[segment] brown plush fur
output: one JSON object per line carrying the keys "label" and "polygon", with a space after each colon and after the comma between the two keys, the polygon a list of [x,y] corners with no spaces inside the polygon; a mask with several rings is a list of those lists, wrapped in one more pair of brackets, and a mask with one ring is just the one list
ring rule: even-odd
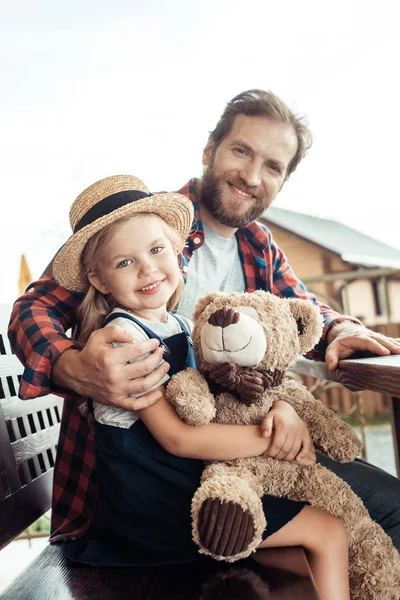
{"label": "brown plush fur", "polygon": [[[310,302],[296,299],[286,300],[261,291],[253,293],[209,293],[197,303],[194,315],[195,327],[192,335],[198,370],[189,369],[173,376],[167,388],[167,396],[183,420],[197,426],[212,421],[233,424],[259,424],[277,400],[284,400],[290,403],[307,425],[315,446],[337,461],[346,462],[353,460],[360,452],[361,444],[349,426],[312,396],[304,386],[292,380],[276,378],[278,385],[271,387],[252,386],[258,396],[250,405],[241,399],[243,383],[248,384],[249,368],[253,370],[259,384],[261,371],[286,372],[298,356],[312,349],[321,335],[322,321],[319,309]],[[192,501],[193,537],[202,553],[210,554],[216,559],[232,562],[247,556],[258,548],[267,525],[260,499],[265,494],[305,501],[334,515],[344,523],[349,537],[350,576],[351,596],[353,600],[398,600],[400,591],[400,558],[390,539],[378,525],[371,520],[363,504],[346,483],[321,465],[303,466],[296,463],[260,457],[208,464],[204,470],[201,483]],[[217,499],[224,503],[231,503],[251,515],[254,528],[253,536],[245,549],[238,553],[227,556],[213,553],[203,546],[199,532],[201,528],[202,508],[208,499]],[[209,376],[218,367],[224,364],[222,356],[226,348],[234,348],[228,355],[228,364],[235,363],[235,356],[241,366],[227,369],[234,376],[222,378],[225,386],[218,391],[218,384]],[[251,366],[246,361],[254,344],[257,362]],[[231,313],[225,313],[228,307],[240,312],[233,321]],[[248,315],[258,318],[258,325],[249,319]],[[235,345],[236,334],[244,340]],[[249,312],[242,316],[247,311],[242,307],[251,307]],[[204,352],[208,352],[208,361],[204,357]],[[224,323],[229,324],[224,328],[218,326]],[[247,379],[240,375],[244,371]],[[227,380],[231,387],[226,389]]]}

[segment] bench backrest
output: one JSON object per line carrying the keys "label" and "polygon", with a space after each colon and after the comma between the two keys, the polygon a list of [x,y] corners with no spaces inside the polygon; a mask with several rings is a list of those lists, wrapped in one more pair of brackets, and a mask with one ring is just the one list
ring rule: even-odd
{"label": "bench backrest", "polygon": [[17,397],[19,384],[23,368],[16,356],[11,351],[6,333],[0,330],[0,549],[13,539],[50,508],[53,471],[56,454],[63,400],[56,396],[51,395],[33,400],[23,401]]}

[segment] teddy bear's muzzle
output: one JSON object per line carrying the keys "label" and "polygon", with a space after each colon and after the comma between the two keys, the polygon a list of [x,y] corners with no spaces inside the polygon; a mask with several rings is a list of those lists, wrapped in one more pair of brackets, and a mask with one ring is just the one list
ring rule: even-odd
{"label": "teddy bear's muzzle", "polygon": [[266,350],[266,339],[264,330],[258,322],[248,315],[232,309],[221,308],[213,313],[201,330],[201,348],[204,359],[210,364],[233,363],[243,367],[255,367],[264,357]]}

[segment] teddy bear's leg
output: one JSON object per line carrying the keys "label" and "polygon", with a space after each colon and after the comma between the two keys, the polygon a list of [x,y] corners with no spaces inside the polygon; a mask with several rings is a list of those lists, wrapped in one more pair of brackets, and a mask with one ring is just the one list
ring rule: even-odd
{"label": "teddy bear's leg", "polygon": [[257,549],[262,540],[262,533],[265,529],[266,523],[261,501],[262,489],[256,482],[251,473],[247,473],[244,469],[239,469],[230,464],[213,463],[206,468],[203,474],[201,485],[194,495],[192,502],[192,531],[194,540],[200,548],[200,552],[212,556],[216,559],[231,562],[238,560],[247,556]]}
{"label": "teddy bear's leg", "polygon": [[312,506],[325,510],[342,521],[348,533],[349,545],[349,574],[352,600],[397,600],[400,596],[400,556],[387,535],[380,526],[371,519],[367,510],[360,499],[356,496],[346,482],[321,465],[301,466],[293,462],[265,459],[259,461],[258,471],[264,486],[264,493],[281,496],[282,495],[294,500],[308,501]]}

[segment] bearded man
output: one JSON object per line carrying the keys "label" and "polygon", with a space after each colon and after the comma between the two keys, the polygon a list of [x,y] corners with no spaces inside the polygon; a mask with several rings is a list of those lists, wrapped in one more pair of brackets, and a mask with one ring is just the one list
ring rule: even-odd
{"label": "bearded man", "polygon": [[[269,206],[311,146],[311,135],[303,119],[298,117],[274,94],[260,90],[249,90],[238,95],[228,103],[203,152],[204,173],[201,180],[193,179],[179,191],[193,201],[195,212],[193,227],[181,257],[181,269],[186,285],[178,312],[190,318],[198,297],[211,290],[250,292],[263,289],[280,296],[310,299],[320,307],[325,325],[321,341],[310,354],[311,358],[325,360],[332,371],[340,360],[358,350],[368,350],[377,354],[400,353],[400,346],[396,341],[366,329],[357,319],[339,314],[317,300],[294,274],[282,250],[274,243],[270,230],[255,221]],[[15,304],[10,324],[9,337],[15,352],[26,366],[20,389],[20,397],[27,400],[62,388],[66,397],[54,479],[51,542],[84,535],[89,525],[97,493],[92,432],[78,409],[83,397],[137,411],[158,401],[164,391],[158,385],[169,368],[155,339],[114,348],[112,342],[130,342],[133,338],[119,328],[109,327],[93,333],[84,349],[77,348],[74,340],[66,336],[65,331],[77,324],[77,311],[83,294],[69,292],[55,283],[50,266],[40,280],[33,283]],[[319,454],[318,460],[348,482],[365,503],[371,515],[385,530],[400,551],[400,481],[388,474],[359,460],[349,464],[338,464]],[[289,404],[280,401],[274,405],[263,425],[264,433],[271,441],[267,455],[282,460],[300,460],[306,457],[315,459],[315,452],[306,427]],[[147,353],[151,354],[142,360],[130,363]]]}

